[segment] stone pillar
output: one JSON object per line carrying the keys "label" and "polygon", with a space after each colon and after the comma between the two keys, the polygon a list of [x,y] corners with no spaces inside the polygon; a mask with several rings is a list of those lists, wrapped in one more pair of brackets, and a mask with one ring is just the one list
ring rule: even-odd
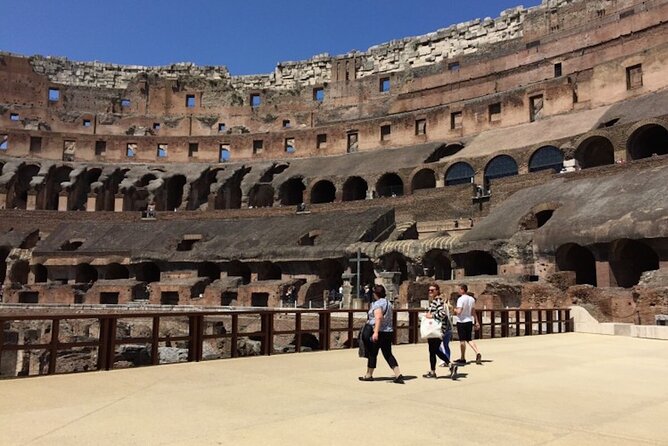
{"label": "stone pillar", "polygon": [[342,286],[343,290],[343,294],[342,299],[344,308],[355,308],[352,296],[352,288],[351,282],[355,275],[347,272],[342,274],[342,278],[343,282]]}
{"label": "stone pillar", "polygon": [[26,206],[26,210],[36,210],[37,198],[37,191],[31,189],[31,190],[28,191],[27,196]]}
{"label": "stone pillar", "polygon": [[596,269],[596,278],[598,287],[605,287],[616,286],[614,279],[611,274],[609,262],[605,261],[601,261],[597,260],[595,265]]}
{"label": "stone pillar", "polygon": [[123,207],[124,195],[122,194],[116,194],[114,197],[114,212],[121,212],[123,211]]}
{"label": "stone pillar", "polygon": [[61,191],[58,196],[58,206],[57,210],[60,211],[67,211],[68,209],[68,195],[69,195],[67,191]]}
{"label": "stone pillar", "polygon": [[373,199],[373,197],[374,189],[373,189],[369,187],[366,192],[366,199],[369,200]]}
{"label": "stone pillar", "polygon": [[437,188],[441,188],[445,187],[445,182],[444,178],[437,178],[436,181],[435,187]]}
{"label": "stone pillar", "polygon": [[90,193],[87,198],[86,205],[86,211],[89,212],[94,212],[96,209],[97,194],[93,193]]}
{"label": "stone pillar", "polygon": [[0,187],[0,209],[6,209],[7,191],[5,187]]}
{"label": "stone pillar", "polygon": [[208,195],[207,204],[207,210],[214,210],[215,208],[216,193],[211,193]]}
{"label": "stone pillar", "polygon": [[463,268],[455,268],[457,269],[453,269],[454,275],[454,280],[460,280],[464,278],[465,276],[465,269]]}

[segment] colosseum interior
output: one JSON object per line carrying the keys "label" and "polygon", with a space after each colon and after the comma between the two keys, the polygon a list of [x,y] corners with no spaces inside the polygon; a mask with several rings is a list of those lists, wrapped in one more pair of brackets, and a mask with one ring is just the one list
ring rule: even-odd
{"label": "colosseum interior", "polygon": [[544,0],[540,7],[507,9],[498,17],[475,20],[339,56],[318,55],[307,61],[279,63],[271,74],[232,77],[224,66],[200,66],[184,63],[161,67],[129,66],[0,53],[0,265],[3,305],[95,305],[280,306],[288,288],[295,286],[297,306],[324,305],[330,290],[343,289],[343,304],[354,306],[359,283],[383,282],[400,306],[419,306],[429,281],[437,280],[448,293],[465,280],[484,307],[552,307],[577,303],[587,306],[599,319],[654,324],[655,316],[668,313],[668,0]]}

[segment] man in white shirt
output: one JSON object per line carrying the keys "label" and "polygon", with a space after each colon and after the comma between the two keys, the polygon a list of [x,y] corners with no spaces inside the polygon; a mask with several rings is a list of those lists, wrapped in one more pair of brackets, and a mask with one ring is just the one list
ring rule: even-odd
{"label": "man in white shirt", "polygon": [[472,296],[468,295],[468,288],[466,284],[462,284],[458,286],[460,296],[457,301],[455,311],[455,321],[457,325],[457,330],[460,343],[461,357],[457,362],[461,364],[466,364],[465,355],[467,342],[476,353],[476,363],[481,365],[482,357],[473,339],[473,327],[478,328],[479,326],[474,309],[475,300]]}

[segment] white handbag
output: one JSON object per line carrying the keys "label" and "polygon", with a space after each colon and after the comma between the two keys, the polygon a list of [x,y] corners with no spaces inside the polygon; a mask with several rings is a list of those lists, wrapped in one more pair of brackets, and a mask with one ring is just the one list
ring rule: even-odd
{"label": "white handbag", "polygon": [[420,332],[421,338],[426,339],[435,338],[442,339],[442,323],[433,318],[428,318],[423,316],[421,320],[420,327]]}

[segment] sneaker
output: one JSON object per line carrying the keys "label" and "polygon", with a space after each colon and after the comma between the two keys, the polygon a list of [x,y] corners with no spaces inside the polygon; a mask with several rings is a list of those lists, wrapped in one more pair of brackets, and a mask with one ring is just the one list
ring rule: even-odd
{"label": "sneaker", "polygon": [[458,365],[454,363],[452,365],[451,363],[450,370],[451,375],[450,378],[455,381],[457,373],[458,369]]}
{"label": "sneaker", "polygon": [[479,352],[476,356],[476,364],[478,364],[478,365],[482,364],[482,356]]}
{"label": "sneaker", "polygon": [[437,376],[434,372],[430,371],[427,373],[422,375],[424,379],[425,378],[430,378],[434,379],[438,377]]}
{"label": "sneaker", "polygon": [[403,375],[399,375],[399,376],[394,378],[393,381],[393,383],[400,384],[405,384]]}

